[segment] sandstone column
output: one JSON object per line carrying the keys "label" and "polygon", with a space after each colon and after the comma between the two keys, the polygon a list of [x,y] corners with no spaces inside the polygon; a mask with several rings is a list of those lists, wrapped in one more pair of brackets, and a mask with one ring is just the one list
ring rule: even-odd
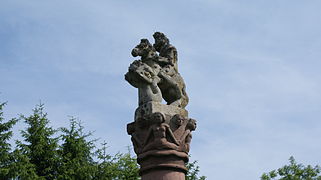
{"label": "sandstone column", "polygon": [[[138,107],[135,112],[134,122],[127,124],[127,131],[131,138],[140,168],[140,174],[143,180],[184,180],[187,170],[184,164],[188,162],[188,154],[192,137],[191,132],[196,129],[196,121],[188,117],[188,113],[185,107],[188,102],[188,97],[185,91],[185,84],[182,78],[178,72],[177,61],[177,52],[175,47],[170,44],[168,38],[162,33],[156,32],[153,36],[156,42],[152,46],[147,39],[142,39],[140,43],[132,51],[133,57],[140,56],[141,60],[135,60],[130,66],[125,78],[130,84],[138,89]],[[161,104],[163,98],[167,104]]]}

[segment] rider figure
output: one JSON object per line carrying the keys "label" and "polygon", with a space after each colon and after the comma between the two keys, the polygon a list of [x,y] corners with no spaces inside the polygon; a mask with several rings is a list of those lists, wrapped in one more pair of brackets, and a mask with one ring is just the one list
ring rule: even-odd
{"label": "rider figure", "polygon": [[[157,52],[159,52],[159,56],[157,60],[157,61],[162,67],[166,67],[167,65],[167,68],[173,67],[176,73],[178,73],[177,58],[177,52],[176,48],[169,43],[169,39],[162,33],[160,32],[155,32],[153,36],[155,40],[154,47]],[[171,67],[168,67],[169,66]]]}

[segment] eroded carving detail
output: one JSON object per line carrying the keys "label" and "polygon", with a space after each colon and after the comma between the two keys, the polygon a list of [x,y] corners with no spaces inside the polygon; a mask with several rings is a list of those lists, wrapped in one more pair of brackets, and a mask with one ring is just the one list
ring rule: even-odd
{"label": "eroded carving detail", "polygon": [[163,33],[157,32],[153,36],[155,39],[155,44],[151,45],[147,39],[141,39],[141,41],[132,51],[132,55],[135,57],[139,56],[142,58],[140,60],[136,60],[130,65],[128,73],[125,74],[125,79],[133,86],[139,89],[139,105],[152,101],[157,102],[161,102],[162,98],[166,101],[168,105],[172,105],[180,107],[185,108],[188,103],[188,97],[186,91],[185,83],[178,71],[177,62],[177,51],[175,47],[170,44],[168,39]]}
{"label": "eroded carving detail", "polygon": [[[196,121],[188,117],[188,113],[185,108],[189,100],[185,90],[185,83],[178,71],[177,58],[177,51],[175,47],[170,44],[168,39],[163,33],[157,32],[153,35],[155,42],[153,45],[146,39],[141,39],[140,43],[132,50],[131,54],[135,57],[139,56],[141,58],[130,64],[128,71],[125,75],[125,79],[133,86],[138,88],[138,102],[139,106],[135,112],[134,122],[127,124],[127,131],[131,138],[137,158],[138,163],[141,165],[141,174],[155,168],[175,168],[181,171],[186,172],[185,164],[188,160],[188,153],[190,149],[190,144],[192,137],[191,132],[196,129]],[[166,100],[167,104],[162,104],[162,99]]]}
{"label": "eroded carving detail", "polygon": [[131,138],[134,148],[134,150],[138,157],[138,162],[142,165],[146,165],[142,167],[145,171],[147,166],[155,167],[147,163],[144,164],[144,160],[153,157],[164,156],[177,156],[177,153],[185,154],[185,156],[180,155],[178,158],[183,162],[182,168],[185,170],[183,165],[188,161],[188,153],[190,149],[190,144],[192,137],[191,132],[196,129],[196,121],[192,119],[177,114],[171,117],[168,124],[165,121],[165,116],[160,112],[156,112],[148,116],[144,116],[144,118],[139,118],[134,122],[127,124],[127,133],[133,137]]}

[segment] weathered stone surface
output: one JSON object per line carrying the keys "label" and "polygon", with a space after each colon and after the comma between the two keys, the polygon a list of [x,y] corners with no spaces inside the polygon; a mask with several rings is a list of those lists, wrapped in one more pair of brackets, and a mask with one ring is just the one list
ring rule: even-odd
{"label": "weathered stone surface", "polygon": [[[179,114],[175,114],[173,115],[168,112],[167,121],[165,121],[165,115],[160,112],[155,112],[150,115],[140,116],[133,122],[127,125],[127,133],[133,137],[131,139],[134,146],[134,150],[138,157],[137,158],[138,162],[141,166],[140,172],[142,175],[146,171],[157,168],[162,167],[178,169],[183,172],[187,172],[184,163],[188,162],[188,153],[190,149],[190,144],[192,137],[191,132],[196,129],[196,121],[193,119],[185,117]],[[178,112],[188,113],[182,109]],[[169,106],[168,104],[163,106]]]}
{"label": "weathered stone surface", "polygon": [[[130,66],[125,76],[125,78],[130,84],[138,89],[138,107],[135,112],[134,122],[127,124],[127,131],[131,138],[137,158],[137,162],[141,165],[140,174],[143,180],[184,180],[187,170],[184,164],[188,162],[188,154],[192,137],[191,132],[196,129],[196,120],[192,119],[188,117],[188,111],[184,109],[189,100],[185,90],[185,84],[183,79],[178,72],[177,59],[177,51],[175,47],[170,44],[168,38],[162,33],[156,32],[153,36],[155,40],[155,44],[151,45],[147,39],[142,39],[140,43],[132,51],[133,57],[140,56],[141,60],[135,60]],[[166,100],[167,104],[162,104],[162,99]]]}
{"label": "weathered stone surface", "polygon": [[181,76],[178,71],[177,62],[177,51],[175,47],[170,44],[168,38],[162,33],[156,32],[153,36],[155,40],[155,44],[151,45],[147,39],[141,39],[141,42],[132,50],[132,54],[134,57],[139,56],[142,58],[139,60],[135,60],[129,67],[128,71],[125,75],[125,79],[133,86],[139,89],[139,105],[152,101],[153,102],[161,102],[162,97],[166,101],[168,105],[172,105],[184,108],[188,103],[189,99],[186,92],[185,82]]}
{"label": "weathered stone surface", "polygon": [[158,169],[160,170],[155,170],[143,175],[142,178],[142,180],[185,180],[185,174],[183,172],[177,171],[168,170]]}
{"label": "weathered stone surface", "polygon": [[162,104],[159,102],[148,102],[138,107],[135,112],[135,120],[141,118],[145,117],[144,116],[152,114],[158,112],[162,112],[165,116],[165,122],[169,123],[170,118],[175,115],[178,114],[184,117],[188,117],[188,111],[186,110],[173,105],[166,105]]}

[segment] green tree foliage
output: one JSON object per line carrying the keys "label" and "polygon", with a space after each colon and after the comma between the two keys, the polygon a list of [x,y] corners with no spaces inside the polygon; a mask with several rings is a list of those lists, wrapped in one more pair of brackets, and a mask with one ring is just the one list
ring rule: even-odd
{"label": "green tree foliage", "polygon": [[[118,153],[115,155],[110,155],[107,151],[107,146],[104,142],[101,148],[97,150],[93,153],[96,148],[95,144],[95,140],[88,140],[92,134],[90,133],[84,133],[84,128],[79,121],[71,118],[69,128],[60,128],[59,131],[61,134],[58,138],[52,137],[58,132],[49,126],[49,121],[45,112],[44,114],[44,104],[37,105],[33,112],[33,114],[27,117],[21,115],[19,119],[14,119],[4,122],[3,114],[2,110],[5,104],[3,102],[0,106],[0,180],[79,180],[140,180],[139,171],[139,166],[136,161],[136,158],[131,155],[129,150],[127,153]],[[19,120],[22,120],[27,126],[25,130],[20,132],[23,138],[23,142],[17,141],[17,147],[12,151],[8,141],[12,135],[11,127]],[[186,164],[189,170],[185,180],[205,180],[204,176],[198,177],[199,167],[195,162]]]}
{"label": "green tree foliage", "polygon": [[14,150],[13,154],[15,162],[12,164],[11,169],[11,170],[13,173],[10,179],[27,180],[45,180],[45,178],[43,177],[39,177],[36,172],[36,166],[30,162],[30,158],[24,153],[19,149],[18,148]]}
{"label": "green tree foliage", "polygon": [[63,133],[61,137],[63,142],[60,149],[61,163],[59,170],[59,179],[66,180],[89,180],[94,178],[95,172],[95,164],[92,157],[92,151],[94,147],[94,141],[88,141],[85,139],[91,135],[91,133],[87,133],[87,134],[83,132],[84,127],[77,121],[73,118],[71,118],[70,123],[70,129],[65,128],[61,128],[62,133]]}
{"label": "green tree foliage", "polygon": [[99,162],[97,165],[97,173],[95,179],[98,180],[107,180],[111,179],[116,180],[128,179],[132,180],[136,180],[140,179],[140,177],[138,173],[139,167],[137,163],[135,158],[131,156],[129,152],[124,154],[120,153],[116,154],[117,155],[112,156],[107,153],[107,144],[103,143],[101,148],[97,150],[97,155]]}
{"label": "green tree foliage", "polygon": [[131,157],[130,153],[126,153],[124,154],[116,154],[115,157],[116,161],[115,162],[115,172],[117,172],[115,178],[120,180],[124,179],[128,179],[133,180],[140,179],[138,172],[139,168],[138,166],[135,158]]}
{"label": "green tree foliage", "polygon": [[97,169],[94,180],[107,180],[111,179],[116,176],[115,175],[113,169],[114,169],[114,165],[113,160],[115,159],[111,155],[107,153],[107,143],[104,142],[102,145],[102,148],[98,149],[96,152],[97,157],[99,162],[97,164]]}
{"label": "green tree foliage", "polygon": [[[138,175],[139,170],[139,166],[137,163],[136,158],[132,157],[130,153],[129,152],[124,154],[119,153],[113,156],[109,155],[107,152],[107,148],[106,143],[102,144],[102,148],[97,151],[98,157],[100,161],[100,163],[98,163],[98,169],[95,180],[139,180],[140,178],[139,173]],[[197,166],[197,161],[193,161],[195,162],[187,163],[186,165],[188,169],[186,176],[185,175],[186,180],[204,180],[207,178],[204,176],[199,176],[199,174],[200,170],[198,164]]]}
{"label": "green tree foliage", "polygon": [[11,152],[11,146],[9,142],[8,141],[11,137],[12,136],[12,132],[11,130],[12,126],[16,124],[17,120],[16,119],[12,119],[6,122],[4,122],[3,112],[3,108],[5,105],[5,103],[1,103],[0,106],[0,177],[2,177],[5,179],[7,179],[13,176],[12,173],[13,173],[11,169],[13,161],[13,155]]}
{"label": "green tree foliage", "polygon": [[[51,137],[57,132],[53,128],[49,127],[49,121],[47,117],[47,114],[43,112],[44,105],[42,104],[36,106],[34,110],[32,115],[28,117],[21,115],[20,119],[24,120],[27,125],[26,130],[21,132],[24,139],[25,143],[17,142],[19,148],[21,149],[15,152],[19,152],[20,164],[22,166],[26,166],[30,169],[29,167],[34,167],[37,175],[44,178],[48,180],[56,179],[57,175],[57,169],[59,160],[57,151],[58,145],[58,138]],[[29,161],[32,165],[27,165]],[[20,172],[19,174],[25,174]]]}
{"label": "green tree foliage", "polygon": [[207,178],[204,176],[200,176],[199,178],[199,175],[198,175],[200,171],[199,168],[198,164],[197,166],[197,161],[192,161],[194,162],[188,163],[187,162],[186,166],[188,170],[188,171],[185,177],[186,179],[187,180],[204,180]]}
{"label": "green tree foliage", "polygon": [[261,177],[261,180],[321,180],[321,173],[320,175],[321,168],[318,166],[312,167],[311,165],[305,166],[301,164],[297,164],[297,163],[294,158],[294,157],[291,156],[289,160],[290,164],[282,167],[276,170],[274,170],[268,173],[264,173]]}

